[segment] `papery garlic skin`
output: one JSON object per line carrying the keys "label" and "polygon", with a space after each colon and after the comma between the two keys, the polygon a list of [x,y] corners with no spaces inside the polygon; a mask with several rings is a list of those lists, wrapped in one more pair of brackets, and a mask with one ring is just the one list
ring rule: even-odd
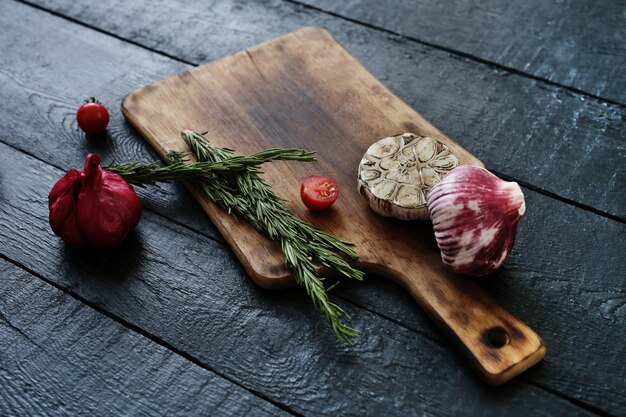
{"label": "papery garlic skin", "polygon": [[504,181],[483,168],[472,166],[459,166],[450,171],[439,183],[432,188],[427,198],[430,216],[433,223],[437,243],[441,251],[443,262],[456,272],[474,276],[482,276],[493,272],[501,266],[512,249],[516,235],[517,223],[525,211],[524,195],[517,183]]}
{"label": "papery garlic skin", "polygon": [[67,244],[76,248],[109,249],[118,245],[138,223],[141,215],[141,203],[132,187],[120,176],[102,169],[100,165],[100,156],[93,154],[88,154],[83,172],[72,169],[54,185],[49,195],[49,222],[54,233],[62,237]]}

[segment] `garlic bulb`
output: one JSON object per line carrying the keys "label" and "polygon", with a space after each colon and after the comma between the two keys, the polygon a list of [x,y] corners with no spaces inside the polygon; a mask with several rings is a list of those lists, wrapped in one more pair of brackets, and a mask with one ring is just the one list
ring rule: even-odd
{"label": "garlic bulb", "polygon": [[432,138],[406,133],[399,135],[384,138],[371,145],[361,160],[358,170],[358,189],[368,202],[370,206],[376,213],[389,217],[394,217],[404,220],[428,220],[427,195],[429,190],[443,178],[448,172],[459,164],[459,159],[442,143]]}
{"label": "garlic bulb", "polygon": [[457,272],[475,276],[490,274],[501,266],[510,252],[515,240],[517,223],[525,211],[524,195],[517,183],[503,181],[485,169],[473,166],[459,166],[451,171],[443,180],[433,187],[428,196],[428,206],[434,227],[436,240],[441,251],[443,262]]}
{"label": "garlic bulb", "polygon": [[133,189],[121,176],[102,169],[100,165],[100,157],[95,154],[88,154],[83,171],[72,169],[54,185],[49,195],[49,222],[54,233],[62,237],[67,244],[76,248],[109,249],[118,246],[139,221],[141,214],[141,202]]}

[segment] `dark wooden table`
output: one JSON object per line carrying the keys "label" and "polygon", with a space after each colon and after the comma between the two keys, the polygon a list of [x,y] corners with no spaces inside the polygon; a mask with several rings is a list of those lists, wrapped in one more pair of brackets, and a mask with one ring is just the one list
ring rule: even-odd
{"label": "dark wooden table", "polygon": [[[626,415],[626,18],[624,1],[460,1],[289,0],[196,2],[99,0],[0,1],[0,416],[167,415],[400,415],[547,415]],[[157,155],[123,119],[118,109],[122,97],[136,88],[306,25],[324,26],[390,88],[499,175],[522,183],[528,206],[513,253],[501,271],[483,283],[489,293],[543,336],[548,349],[546,360],[503,387],[485,387],[401,287],[372,276],[362,284],[341,284],[332,298],[349,312],[363,335],[353,347],[340,345],[300,290],[273,292],[255,287],[217,231],[183,187],[175,185],[138,191],[144,203],[143,219],[132,237],[114,253],[86,255],[67,249],[47,226],[47,193],[67,168],[81,166],[87,152],[99,152],[106,161],[155,160]],[[81,100],[95,94],[113,110],[106,140],[86,140],[76,127],[75,112]]]}

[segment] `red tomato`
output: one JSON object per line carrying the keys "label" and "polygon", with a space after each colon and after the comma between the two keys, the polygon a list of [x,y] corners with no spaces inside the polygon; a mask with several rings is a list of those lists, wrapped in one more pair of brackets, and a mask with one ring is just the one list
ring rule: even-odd
{"label": "red tomato", "polygon": [[103,132],[106,128],[109,122],[109,113],[105,106],[93,98],[92,98],[79,108],[76,116],[79,127],[86,133],[90,135],[94,135]]}
{"label": "red tomato", "polygon": [[306,207],[313,211],[319,211],[327,209],[336,201],[339,195],[339,190],[337,185],[333,180],[320,176],[313,175],[303,179],[301,185],[301,198]]}

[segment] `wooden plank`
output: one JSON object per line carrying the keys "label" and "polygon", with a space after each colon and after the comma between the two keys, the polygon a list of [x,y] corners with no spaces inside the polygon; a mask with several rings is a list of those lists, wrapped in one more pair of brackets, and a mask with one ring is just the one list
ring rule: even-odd
{"label": "wooden plank", "polygon": [[[323,29],[308,27],[245,50],[215,62],[192,69],[130,93],[121,105],[124,115],[164,157],[167,150],[189,151],[179,133],[186,127],[209,132],[207,136],[212,143],[248,154],[265,148],[288,147],[316,150],[318,160],[310,164],[270,164],[263,168],[264,178],[279,195],[290,200],[288,207],[300,217],[351,242],[359,256],[355,264],[366,273],[376,272],[402,283],[422,307],[449,335],[484,381],[490,384],[502,384],[541,360],[547,351],[540,337],[521,321],[503,309],[467,277],[456,276],[444,268],[429,222],[402,222],[375,214],[357,190],[354,169],[372,143],[379,139],[405,131],[436,139],[458,158],[458,164],[483,166],[478,160],[461,148],[389,91]],[[265,288],[281,288],[295,283],[286,267],[280,245],[230,215],[218,205],[208,203],[196,189],[191,191],[222,233],[254,281]],[[307,210],[300,201],[300,180],[314,173],[320,173],[335,179],[341,192],[341,199],[324,216]],[[506,334],[510,342],[495,347],[485,336],[495,329]]]}
{"label": "wooden plank", "polygon": [[510,68],[615,101],[626,103],[626,54],[623,30],[626,25],[626,4],[621,1],[596,2],[592,1],[547,2],[541,0],[518,2],[503,1],[454,0],[439,3],[426,0],[393,0],[389,1],[361,0],[336,1],[330,0],[298,0],[294,3],[301,3],[421,41],[466,54]]}
{"label": "wooden plank", "polygon": [[[81,148],[81,136],[72,128],[74,105],[86,91],[107,94],[119,100],[136,85],[142,85],[176,72],[179,65],[105,36],[70,25],[60,24],[61,20],[17,6],[13,9],[6,8],[7,2],[1,3],[4,28],[14,34],[10,39],[0,37],[4,54],[0,64],[0,90],[11,105],[2,107],[1,122],[8,140],[40,158],[64,167],[79,166],[87,151],[95,149],[119,160],[126,160],[114,155],[118,152],[132,152],[136,149],[146,149],[137,135],[129,132],[119,116],[119,125],[114,132],[116,140],[102,145],[95,143]],[[622,236],[619,227],[611,222],[603,223],[596,216],[570,208],[560,208],[561,204],[545,197],[535,196],[522,226],[531,215],[545,219],[522,233],[529,245],[536,239],[546,243],[534,247],[537,251],[557,247],[549,259],[543,253],[539,260],[515,251],[512,259],[519,257],[520,263],[516,273],[527,277],[522,280],[508,279],[508,272],[501,278],[506,282],[517,283],[511,290],[513,298],[501,299],[502,304],[524,319],[541,333],[544,325],[555,330],[569,337],[562,343],[557,339],[557,346],[564,346],[564,354],[556,352],[549,357],[551,382],[546,385],[557,392],[623,414],[624,404],[614,398],[623,388],[623,378],[615,372],[621,370],[619,343],[580,345],[580,334],[624,334],[619,320],[590,319],[584,306],[614,306],[618,313],[623,302],[614,288],[624,288],[619,271],[624,269],[620,252],[604,252],[605,248],[616,251],[620,248]],[[351,288],[348,282],[337,287],[345,298],[358,302],[395,322],[406,323],[432,337],[436,335],[427,320],[411,300],[394,285],[370,279],[361,286]],[[52,245],[55,249],[29,261],[55,277],[59,273],[55,268],[58,263],[46,265],[46,259],[55,259],[64,248],[54,240],[26,245],[30,252],[37,252],[39,243],[45,248]],[[536,308],[529,304],[527,310],[521,311],[515,301],[531,282],[537,288],[532,292],[544,301]],[[589,259],[599,255],[606,255],[589,267],[585,258],[579,255],[576,248],[587,247],[588,236],[595,234],[597,229],[603,231]],[[172,206],[161,213],[177,215],[173,209],[186,194],[182,188],[172,187],[176,195],[166,195],[154,205]],[[578,356],[588,357],[590,351],[596,353],[605,372],[596,373],[589,364],[572,360]],[[265,20],[272,8],[260,10],[251,5],[250,21],[265,21],[264,27],[270,32],[275,29]],[[207,34],[211,47],[204,50],[196,49],[197,54],[215,53],[222,56],[224,44]],[[286,20],[295,25],[304,18],[296,11],[287,13],[283,11],[282,19],[276,19],[279,30]],[[242,35],[241,39],[232,32],[230,38],[224,29],[224,42],[243,42],[232,50],[252,44],[255,40]],[[164,228],[204,241],[184,228],[164,223]],[[22,232],[22,236],[11,234],[11,239],[18,239],[11,253],[21,254],[20,242],[30,237]],[[213,271],[217,280],[224,267],[222,261],[203,267]],[[410,80],[409,71],[401,70],[405,75],[396,76],[394,71],[387,73],[387,80]],[[354,36],[353,45],[369,32],[348,30],[345,39]],[[40,219],[33,230],[47,230],[44,211],[38,211]],[[555,289],[538,278],[543,274],[556,278],[551,281],[562,283]],[[562,321],[559,313],[571,311],[576,317],[576,323]],[[150,160],[150,153],[126,154],[126,158]],[[81,60],[83,70],[73,73],[76,66],[65,61],[77,61],[81,57],[89,58]],[[282,293],[275,297],[276,305],[267,308],[273,310],[284,302]],[[219,19],[215,22],[200,13],[201,20],[220,27]],[[416,78],[406,84],[407,92],[422,80]],[[571,242],[571,246],[556,245],[564,231],[564,242]],[[410,53],[402,44],[388,43],[403,52]],[[10,224],[20,224],[22,216],[11,217]],[[369,36],[375,46],[383,42],[375,36]],[[152,233],[152,239],[167,241],[158,233]],[[142,68],[152,69],[156,74],[142,74]],[[101,82],[95,88],[92,83],[96,74]],[[16,27],[10,16],[24,23]],[[541,383],[545,376],[537,374],[536,382]],[[116,91],[115,86],[120,83],[125,91]],[[184,221],[193,226],[193,215]],[[204,339],[199,335],[188,346]],[[256,303],[259,292],[247,304]],[[175,11],[164,9],[160,6],[154,10],[165,10],[175,15]],[[297,299],[308,308],[306,298]],[[121,144],[123,134],[128,136],[127,142]],[[201,211],[196,209],[197,215],[205,222]],[[370,53],[361,45],[361,54]],[[69,266],[59,265],[60,270],[68,270]],[[198,11],[190,10],[190,20]],[[581,381],[592,381],[591,385],[582,385]],[[204,282],[206,277],[200,276],[197,281]],[[555,338],[548,338],[547,343],[554,343]],[[78,281],[80,273],[71,275]],[[151,189],[146,195],[157,194]],[[545,239],[553,235],[554,242]],[[440,127],[443,121],[434,120]],[[321,327],[315,335],[325,331]],[[40,199],[41,208],[46,202]],[[69,254],[70,260],[78,258]],[[248,278],[239,277],[243,283]],[[184,271],[187,267],[176,267]],[[48,190],[40,189],[45,195]],[[544,229],[552,234],[544,234]]]}
{"label": "wooden plank", "polygon": [[541,409],[548,415],[591,414],[567,401],[521,381],[514,381],[497,389],[481,384],[447,347],[365,311],[339,301],[354,319],[354,325],[364,331],[354,348],[339,344],[302,292],[263,290],[251,283],[232,254],[225,246],[146,211],[133,237],[116,252],[93,254],[69,250],[48,230],[46,195],[61,171],[0,144],[0,174],[3,178],[0,211],[0,254],[10,258],[105,310],[197,359],[201,363],[249,389],[286,406],[295,412],[307,415],[427,415],[478,414],[489,416],[518,415]]}
{"label": "wooden plank", "polygon": [[212,415],[236,416],[247,415],[275,416],[288,414],[232,383],[204,369],[106,317],[38,278],[0,258],[0,387],[0,416],[45,416],[139,415],[144,416],[179,415],[205,415],[210,410]]}
{"label": "wooden plank", "polygon": [[[268,39],[308,25],[325,27],[381,81],[446,134],[479,158],[491,169],[579,203],[626,219],[626,189],[619,184],[626,183],[626,166],[622,162],[626,156],[622,132],[626,130],[625,109],[573,93],[569,91],[455,56],[445,52],[379,32],[323,13],[309,10],[279,0],[236,2],[221,2],[210,9],[200,2],[180,4],[167,1],[129,3],[121,0],[105,0],[93,5],[63,0],[40,0],[39,4],[98,28],[196,64],[216,59]],[[179,22],[194,22],[183,25]]]}

